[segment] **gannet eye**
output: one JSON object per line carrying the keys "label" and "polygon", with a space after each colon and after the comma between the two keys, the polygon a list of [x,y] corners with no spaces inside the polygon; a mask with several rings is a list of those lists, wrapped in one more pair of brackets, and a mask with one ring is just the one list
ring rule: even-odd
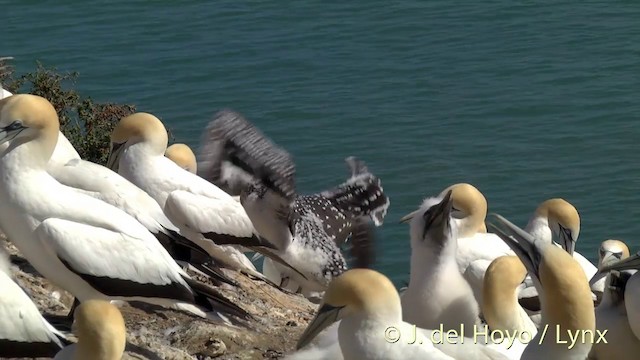
{"label": "gannet eye", "polygon": [[4,128],[5,131],[9,131],[18,130],[24,127],[21,120],[15,120],[9,125]]}

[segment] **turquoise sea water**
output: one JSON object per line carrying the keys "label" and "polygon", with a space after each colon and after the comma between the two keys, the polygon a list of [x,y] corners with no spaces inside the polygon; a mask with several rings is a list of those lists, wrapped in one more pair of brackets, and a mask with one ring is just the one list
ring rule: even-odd
{"label": "turquoise sea water", "polygon": [[400,285],[407,278],[409,255],[408,229],[396,221],[427,197],[456,182],[471,182],[488,198],[490,209],[523,226],[539,202],[551,197],[562,197],[576,205],[583,220],[577,249],[593,261],[598,244],[607,237],[623,239],[635,250],[640,250],[640,193],[639,149],[640,145],[640,3],[629,1],[572,3],[491,1],[463,4],[447,1],[264,2],[260,1],[175,2],[75,1],[41,2],[0,0],[0,55],[13,55],[18,73],[33,69],[36,59],[61,70],[80,71],[78,88],[98,100],[136,104],[139,110],[154,113],[164,121],[178,140],[197,148],[201,130],[216,111],[226,106],[241,112],[296,157],[300,191],[317,192],[343,181],[348,174],[343,159],[351,154],[362,158],[381,179],[392,203],[384,226],[379,229],[378,268]]}

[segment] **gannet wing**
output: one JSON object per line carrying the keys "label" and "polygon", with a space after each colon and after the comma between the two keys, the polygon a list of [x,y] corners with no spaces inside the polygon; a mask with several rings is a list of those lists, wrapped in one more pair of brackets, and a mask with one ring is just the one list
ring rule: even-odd
{"label": "gannet wing", "polygon": [[260,181],[266,186],[288,198],[292,198],[295,194],[295,165],[291,156],[283,149],[277,146],[258,129],[240,114],[234,111],[226,109],[217,113],[207,127],[202,140],[203,144],[199,156],[198,170],[202,168],[201,175],[206,179],[217,184],[224,181],[223,176],[224,161],[229,163]]}
{"label": "gannet wing", "polygon": [[376,258],[375,227],[365,218],[360,217],[356,219],[352,228],[350,253],[352,260],[352,268],[373,268]]}
{"label": "gannet wing", "polygon": [[56,257],[71,271],[79,276],[97,290],[105,295],[115,297],[132,297],[167,298],[194,303],[194,294],[183,278],[186,275],[154,238],[138,238],[125,233],[102,227],[58,218],[50,218],[45,220],[36,228],[35,232],[41,241],[48,243],[53,251],[52,257]]}

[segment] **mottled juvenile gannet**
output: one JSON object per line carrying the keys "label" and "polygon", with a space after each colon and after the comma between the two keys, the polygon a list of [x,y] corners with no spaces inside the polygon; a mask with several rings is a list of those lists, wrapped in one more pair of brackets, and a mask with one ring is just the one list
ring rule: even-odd
{"label": "mottled juvenile gannet", "polygon": [[425,199],[419,210],[412,219],[410,225],[411,247],[411,267],[409,284],[402,296],[403,319],[420,327],[430,329],[436,329],[443,325],[444,330],[459,329],[461,324],[470,329],[479,324],[479,308],[469,285],[459,272],[455,257],[457,248],[457,224],[452,221],[452,193],[450,189],[445,195],[432,198]]}
{"label": "mottled juvenile gannet", "polygon": [[68,291],[81,302],[90,299],[137,300],[189,310],[201,316],[208,315],[203,311],[219,311],[244,317],[249,316],[246,312],[213,289],[191,279],[170,256],[153,235],[135,219],[120,209],[57,182],[47,171],[47,166],[57,142],[59,131],[58,117],[52,105],[44,98],[32,95],[15,95],[0,101],[0,143],[10,141],[10,146],[0,158],[0,224],[8,237],[37,271],[56,285]]}
{"label": "mottled juvenile gannet", "polygon": [[[611,271],[605,278],[606,284],[604,293],[602,295],[602,301],[595,310],[596,322],[596,328],[601,332],[606,332],[605,338],[607,342],[601,341],[594,344],[589,355],[588,359],[593,360],[598,360],[617,359],[626,360],[637,359],[640,353],[640,341],[633,333],[630,326],[630,321],[637,321],[637,319],[633,319],[628,318],[625,303],[625,291],[627,282],[631,276],[635,273],[635,270],[624,270],[620,271]],[[610,265],[618,260],[611,260]]]}
{"label": "mottled juvenile gannet", "polygon": [[[602,242],[598,252],[598,269],[602,269],[603,267],[614,263],[622,259],[628,258],[630,253],[626,244],[619,240],[608,239]],[[598,272],[590,279],[590,285],[594,294],[596,295],[598,304],[601,301],[603,293],[602,291],[598,291],[598,289],[606,289],[606,273]]]}
{"label": "mottled juvenile gannet", "polygon": [[[567,252],[545,240],[534,237],[498,215],[494,215],[488,227],[502,238],[514,251],[525,266],[534,283],[540,297],[542,317],[541,326],[537,334],[524,350],[521,360],[538,359],[584,360],[598,337],[595,331],[595,318],[593,301],[587,279],[581,267]],[[571,348],[569,332],[575,337],[577,333],[580,338]]]}
{"label": "mottled juvenile gannet", "polygon": [[[518,304],[518,292],[527,274],[527,270],[517,256],[501,256],[492,261],[484,275],[482,313],[487,324],[492,331],[498,331],[502,334],[511,334],[519,339],[511,344],[511,348],[505,347],[505,353],[509,354],[510,358],[519,359],[528,341],[534,338],[537,332],[537,328],[522,307]],[[509,342],[503,342],[504,346]]]}
{"label": "mottled juvenile gannet", "polygon": [[79,305],[75,312],[74,331],[78,339],[78,343],[66,347],[55,356],[54,360],[82,360],[86,359],[99,360],[119,360],[122,358],[126,344],[126,328],[124,320],[120,312],[117,307],[106,301],[98,300],[89,300]]}
{"label": "mottled juvenile gannet", "polygon": [[[305,274],[306,279],[277,263],[273,263],[273,281],[291,289],[299,291],[306,295],[316,291],[324,291],[330,280],[346,270],[347,264],[340,250],[339,246],[356,231],[357,226],[369,227],[367,222],[359,220],[370,217],[376,225],[381,225],[389,205],[389,199],[384,193],[380,179],[371,174],[363,162],[351,157],[346,159],[352,176],[344,183],[333,189],[312,195],[297,195],[295,188],[295,166],[291,156],[283,149],[277,146],[241,115],[229,110],[218,112],[207,128],[199,169],[207,179],[215,183],[226,184],[227,188],[241,187],[240,201],[260,235],[280,244],[277,253],[297,270]],[[371,262],[371,245],[366,243],[351,246],[356,261],[355,267],[367,267]],[[224,169],[241,169],[241,178],[226,177]],[[269,264],[265,258],[265,267]]]}
{"label": "mottled juvenile gannet", "polygon": [[165,150],[165,156],[174,162],[182,168],[194,174],[197,174],[197,163],[195,155],[191,149],[185,144],[179,143],[174,143]]}
{"label": "mottled juvenile gannet", "polygon": [[204,249],[213,257],[227,266],[231,267],[234,260],[220,245],[242,245],[266,254],[284,264],[286,263],[269,250],[278,246],[257,234],[251,221],[241,204],[236,201],[228,194],[204,179],[183,169],[165,156],[168,139],[167,131],[159,119],[149,113],[136,113],[120,120],[111,135],[112,148],[107,165],[145,191],[158,202],[171,222],[177,226],[183,235]]}
{"label": "mottled juvenile gannet", "polygon": [[29,358],[52,357],[66,344],[70,343],[63,335],[49,324],[42,316],[36,306],[19,285],[14,282],[11,276],[9,258],[4,249],[0,247],[0,358]]}

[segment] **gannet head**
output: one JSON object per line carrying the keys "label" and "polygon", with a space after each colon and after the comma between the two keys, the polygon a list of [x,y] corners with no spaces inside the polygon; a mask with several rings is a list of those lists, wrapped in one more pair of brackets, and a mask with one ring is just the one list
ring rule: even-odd
{"label": "gannet head", "polygon": [[179,143],[175,143],[168,147],[165,152],[165,156],[174,162],[182,168],[194,174],[198,173],[197,172],[197,163],[195,155],[191,149],[185,144]]}
{"label": "gannet head", "polygon": [[43,97],[27,94],[18,94],[0,100],[0,144],[11,141],[10,149],[25,143],[31,142],[35,148],[31,153],[32,158],[42,165],[46,165],[55,148],[58,136],[59,126],[59,120],[55,109],[51,103]]}
{"label": "gannet head", "polygon": [[87,300],[80,305],[75,311],[73,328],[78,340],[75,357],[77,359],[113,360],[117,360],[121,359],[126,345],[126,329],[124,320],[118,308],[107,301],[99,300]]}
{"label": "gannet head", "polygon": [[622,259],[628,258],[630,254],[629,249],[625,243],[619,240],[610,239],[602,242],[599,251],[598,269],[616,262]]}
{"label": "gannet head", "polygon": [[140,112],[124,117],[115,127],[111,135],[111,149],[107,166],[116,172],[118,168],[118,159],[123,150],[127,147],[136,144],[144,144],[145,148],[150,154],[163,156],[166,150],[168,141],[168,135],[166,129],[161,121],[153,115]]}
{"label": "gannet head", "polygon": [[517,288],[523,283],[528,271],[517,256],[500,256],[492,261],[485,273],[483,282],[482,299],[482,312],[488,325],[494,330],[508,328],[505,324],[510,321],[504,317],[512,315],[508,311],[514,308],[517,301]]}
{"label": "gannet head", "polygon": [[390,321],[400,320],[401,316],[400,298],[394,286],[388,278],[375,270],[365,269],[351,269],[333,279],[325,293],[323,301],[316,315],[299,339],[297,349],[302,348],[308,344],[323,330],[335,322],[354,314],[362,314],[373,317],[389,316]]}
{"label": "gannet head", "polygon": [[533,279],[541,299],[543,322],[554,325],[559,325],[563,332],[567,330],[595,330],[595,317],[593,300],[589,285],[584,271],[577,261],[565,251],[547,242],[536,239],[526,232],[499,215],[494,214],[488,229],[497,234],[511,247],[522,262]]}
{"label": "gannet head", "polygon": [[440,253],[450,242],[449,240],[455,238],[457,230],[452,221],[452,191],[450,190],[443,195],[432,198],[425,199],[416,214],[412,219],[410,225],[411,240],[412,248],[418,245],[427,246],[434,249],[434,253]]}
{"label": "gannet head", "polygon": [[572,255],[580,232],[580,218],[576,208],[564,199],[558,198],[554,198],[545,201],[536,209],[534,217],[547,219],[549,228],[557,236],[558,242],[568,253]]}

